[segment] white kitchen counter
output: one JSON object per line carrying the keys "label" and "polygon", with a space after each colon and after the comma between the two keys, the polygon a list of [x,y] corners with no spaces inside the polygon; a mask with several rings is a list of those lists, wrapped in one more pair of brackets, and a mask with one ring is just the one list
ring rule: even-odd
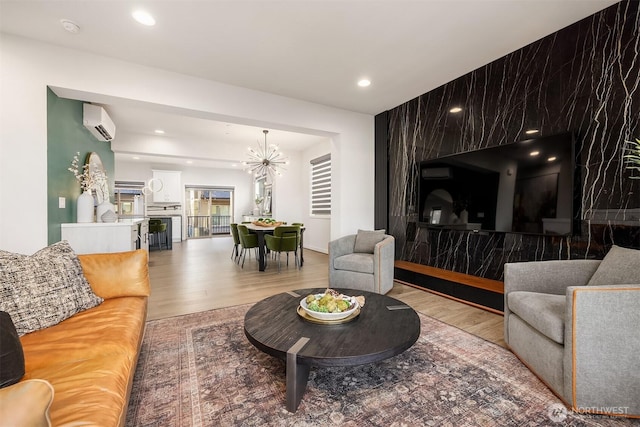
{"label": "white kitchen counter", "polygon": [[144,218],[131,218],[112,223],[71,223],[61,224],[61,236],[62,240],[67,240],[76,253],[80,254],[121,252],[134,250],[138,248],[148,249],[148,219]]}

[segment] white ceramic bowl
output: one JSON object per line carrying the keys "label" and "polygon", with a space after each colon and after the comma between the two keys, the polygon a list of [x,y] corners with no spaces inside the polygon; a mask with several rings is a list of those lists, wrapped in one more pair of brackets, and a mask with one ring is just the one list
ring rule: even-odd
{"label": "white ceramic bowl", "polygon": [[[335,320],[340,320],[345,318],[351,315],[357,310],[359,306],[357,300],[353,297],[345,297],[353,306],[352,308],[346,311],[337,313],[326,313],[314,311],[308,309],[305,296],[300,302],[300,305],[305,312],[310,316],[317,319],[330,321]],[[325,294],[316,294],[316,297],[321,297]]]}

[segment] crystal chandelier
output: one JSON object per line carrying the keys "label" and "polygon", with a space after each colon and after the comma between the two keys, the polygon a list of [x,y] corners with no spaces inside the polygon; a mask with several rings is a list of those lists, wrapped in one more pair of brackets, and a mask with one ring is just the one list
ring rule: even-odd
{"label": "crystal chandelier", "polygon": [[268,175],[272,176],[276,175],[280,176],[281,172],[285,170],[284,165],[290,164],[283,154],[276,145],[267,146],[267,138],[268,130],[263,130],[264,136],[264,144],[261,148],[260,144],[256,150],[248,146],[249,154],[249,160],[244,162],[243,165],[247,167],[247,172],[256,176]]}

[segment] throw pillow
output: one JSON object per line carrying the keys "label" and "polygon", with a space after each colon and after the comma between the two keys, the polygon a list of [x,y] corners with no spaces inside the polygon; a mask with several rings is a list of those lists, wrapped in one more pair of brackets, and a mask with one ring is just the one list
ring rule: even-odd
{"label": "throw pillow", "polygon": [[381,241],[385,238],[385,229],[381,230],[358,230],[355,241],[354,250],[355,253],[374,253],[375,245]]}
{"label": "throw pillow", "polygon": [[614,245],[604,258],[589,281],[587,285],[607,285],[630,284],[640,284],[640,250],[625,248]]}
{"label": "throw pillow", "polygon": [[22,346],[15,327],[9,314],[0,310],[0,389],[18,382],[24,376],[25,370],[25,364]]}
{"label": "throw pillow", "polygon": [[81,265],[74,251],[66,241],[61,241],[41,250],[30,256],[0,251],[0,310],[8,312],[11,316],[17,331],[20,336],[30,332],[52,326],[79,312],[96,306],[103,302],[103,299],[95,295],[83,274]]}

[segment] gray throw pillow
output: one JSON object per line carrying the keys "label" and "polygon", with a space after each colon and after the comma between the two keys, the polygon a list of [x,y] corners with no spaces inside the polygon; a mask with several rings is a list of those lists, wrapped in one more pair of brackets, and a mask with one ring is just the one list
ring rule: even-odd
{"label": "gray throw pillow", "polygon": [[607,285],[630,284],[640,284],[640,250],[624,248],[614,245],[604,258],[589,281],[587,285]]}
{"label": "gray throw pillow", "polygon": [[102,303],[103,299],[95,295],[84,275],[80,262],[67,241],[61,241],[28,256],[4,251],[0,251],[0,310],[9,312],[19,336],[54,325],[81,311],[94,307]]}
{"label": "gray throw pillow", "polygon": [[358,230],[355,241],[354,250],[355,253],[374,253],[375,245],[381,241],[385,238],[385,229],[381,230]]}

